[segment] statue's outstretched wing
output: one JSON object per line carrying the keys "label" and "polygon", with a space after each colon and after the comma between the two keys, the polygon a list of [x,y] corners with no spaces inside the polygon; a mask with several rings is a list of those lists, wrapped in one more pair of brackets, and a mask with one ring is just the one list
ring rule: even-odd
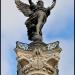
{"label": "statue's outstretched wing", "polygon": [[24,3],[19,0],[15,0],[15,4],[16,3],[18,9],[27,17],[30,17],[28,16],[32,14],[32,12],[29,5]]}

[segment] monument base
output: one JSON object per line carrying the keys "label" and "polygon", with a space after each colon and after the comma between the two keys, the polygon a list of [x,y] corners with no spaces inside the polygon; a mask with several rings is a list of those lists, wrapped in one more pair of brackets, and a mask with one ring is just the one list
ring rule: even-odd
{"label": "monument base", "polygon": [[59,42],[57,41],[53,43],[46,44],[46,43],[39,41],[35,41],[37,42],[32,42],[29,44],[27,44],[19,42],[16,43],[16,49],[15,50],[16,52],[18,65],[17,63],[17,75],[58,75],[58,70],[59,72],[58,68],[58,64],[60,57],[59,55],[61,51],[61,48],[59,46]]}

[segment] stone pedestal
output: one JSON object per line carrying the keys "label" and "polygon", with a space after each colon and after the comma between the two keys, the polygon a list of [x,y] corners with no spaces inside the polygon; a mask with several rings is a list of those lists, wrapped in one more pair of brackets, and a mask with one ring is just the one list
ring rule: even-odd
{"label": "stone pedestal", "polygon": [[18,62],[17,67],[17,75],[59,75],[58,64],[60,57],[61,48],[59,46],[59,42],[57,41],[52,43],[46,44],[40,41],[36,41],[34,42],[29,43],[31,44],[27,44],[19,42],[16,43],[16,49],[15,49],[17,57],[17,64]]}

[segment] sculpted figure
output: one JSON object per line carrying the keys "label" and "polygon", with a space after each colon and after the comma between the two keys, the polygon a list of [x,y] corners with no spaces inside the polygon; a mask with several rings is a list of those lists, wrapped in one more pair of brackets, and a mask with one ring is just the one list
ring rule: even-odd
{"label": "sculpted figure", "polygon": [[31,1],[33,0],[28,0],[30,5],[26,4],[19,0],[15,0],[15,4],[16,3],[18,9],[27,17],[28,17],[28,18],[25,23],[26,26],[28,30],[28,36],[29,40],[33,41],[37,41],[38,40],[42,41],[42,30],[41,32],[43,25],[44,27],[45,21],[46,23],[47,18],[50,14],[50,12],[54,7],[56,3],[56,0],[53,0],[52,5],[46,8],[44,6],[44,2],[42,0],[38,0],[37,4],[35,4]]}

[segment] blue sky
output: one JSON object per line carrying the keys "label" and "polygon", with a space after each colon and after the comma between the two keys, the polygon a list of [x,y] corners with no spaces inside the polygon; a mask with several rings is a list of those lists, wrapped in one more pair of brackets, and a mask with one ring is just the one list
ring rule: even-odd
{"label": "blue sky", "polygon": [[[51,11],[51,15],[48,17],[47,21],[42,30],[43,34],[43,41],[47,43],[53,42],[58,40],[59,42],[60,40],[60,47],[61,47],[63,51],[62,50],[60,57],[61,55],[60,63],[59,61],[59,66],[60,72],[59,70],[59,75],[74,75],[74,37],[73,39],[74,35],[74,9],[73,11],[74,7],[74,1],[72,0],[57,0],[57,2],[55,8]],[[25,25],[24,24],[25,20],[27,19],[22,13],[18,11],[14,2],[14,0],[2,0],[1,3],[2,5],[1,9],[2,7],[1,16],[1,20],[2,18],[1,23],[1,56],[2,64],[1,62],[2,74],[0,75],[17,75],[16,72],[17,68],[16,67],[16,55],[13,49],[16,47],[16,41],[25,42],[23,43],[28,43],[30,42],[27,37],[27,30]],[[49,0],[43,0],[45,3],[46,8],[47,6],[51,4],[49,4]],[[28,1],[26,0],[21,0],[24,2],[28,3]],[[35,2],[38,0],[32,0]]]}

